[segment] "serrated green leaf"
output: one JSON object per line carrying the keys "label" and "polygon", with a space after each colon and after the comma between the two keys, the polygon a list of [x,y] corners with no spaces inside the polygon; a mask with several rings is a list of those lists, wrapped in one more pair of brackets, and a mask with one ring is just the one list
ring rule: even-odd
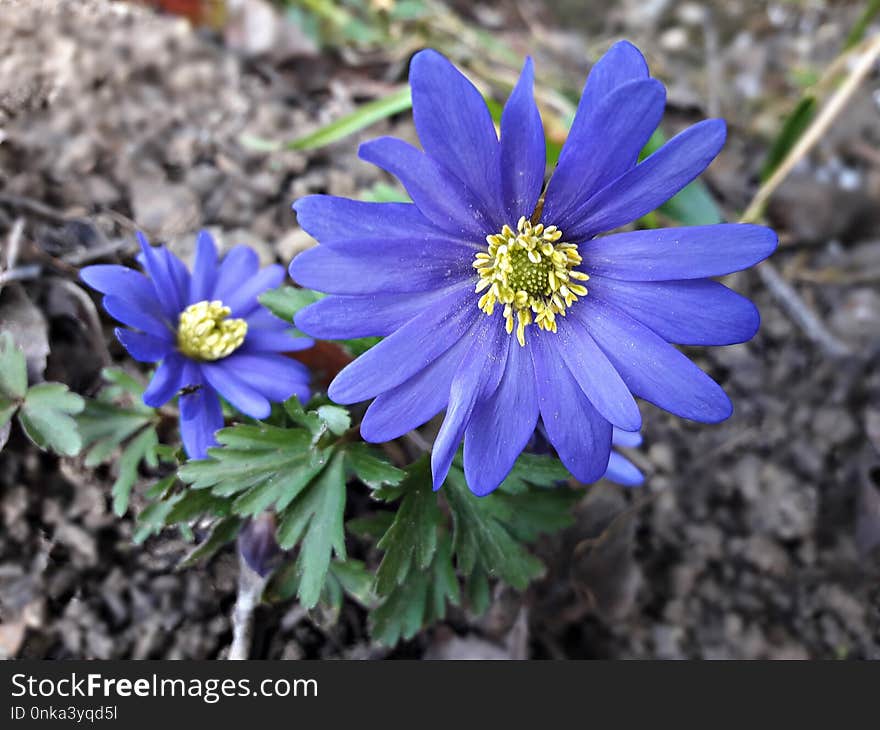
{"label": "serrated green leaf", "polygon": [[351,559],[343,561],[332,561],[330,567],[330,574],[338,580],[343,590],[362,606],[369,609],[376,600],[372,590],[374,578],[362,561]]}
{"label": "serrated green leaf", "polygon": [[467,579],[466,588],[470,610],[476,615],[482,615],[488,608],[491,602],[491,594],[488,578],[484,572],[479,569],[475,569]]}
{"label": "serrated green leaf", "polygon": [[151,424],[155,415],[151,409],[137,410],[102,401],[87,400],[84,409],[76,418],[84,447],[89,449],[85,459],[85,466],[92,467],[105,462],[116,448],[141,429]]}
{"label": "serrated green leaf", "polygon": [[369,622],[371,636],[381,644],[392,646],[402,639],[410,639],[426,625],[445,617],[448,603],[460,604],[460,589],[451,558],[452,546],[448,533],[443,533],[439,538],[432,562],[428,569],[411,573],[407,580],[396,587],[370,615]]}
{"label": "serrated green leaf", "polygon": [[322,298],[322,295],[311,290],[287,286],[283,286],[265,292],[258,297],[260,303],[276,316],[285,321],[292,323],[295,315],[298,311]]}
{"label": "serrated green leaf", "polygon": [[300,551],[296,563],[299,580],[298,599],[307,608],[311,608],[318,602],[330,562],[332,553],[342,560],[346,557],[343,521],[346,497],[344,458],[341,453],[333,456],[328,465],[293,502],[281,515],[277,535],[278,542],[282,549],[288,549],[301,540]]}
{"label": "serrated green leaf", "polygon": [[394,519],[395,513],[390,511],[381,511],[362,517],[354,518],[346,523],[346,527],[349,533],[358,537],[366,538],[376,540],[380,539],[389,529]]}
{"label": "serrated green leaf", "polygon": [[[133,397],[134,403],[142,405],[141,399],[146,385],[121,368],[116,368],[108,367],[103,369],[101,373],[104,380],[116,386],[121,390]],[[149,410],[148,406],[141,406],[145,409]]]}
{"label": "serrated green leaf", "polygon": [[118,516],[123,516],[127,512],[130,495],[138,474],[138,466],[142,460],[151,466],[156,467],[155,448],[158,444],[158,437],[154,428],[146,428],[128,443],[122,452],[119,460],[118,475],[111,489],[114,513]]}
{"label": "serrated green leaf", "polygon": [[437,547],[437,533],[442,515],[437,504],[437,498],[432,489],[429,462],[427,458],[422,458],[412,466],[400,489],[403,496],[391,527],[379,541],[377,546],[385,552],[376,576],[376,590],[379,595],[387,595],[398,585],[404,582],[411,573],[412,567],[422,571],[430,565]]}
{"label": "serrated green leaf", "polygon": [[332,405],[325,405],[318,408],[316,412],[317,416],[321,419],[331,433],[340,436],[350,428],[351,422],[350,414],[346,408]]}
{"label": "serrated green leaf", "polygon": [[176,474],[170,474],[160,480],[155,484],[146,490],[144,494],[148,499],[155,500],[164,499],[176,482]]}
{"label": "serrated green leaf", "polygon": [[[181,493],[171,496],[163,501],[154,502],[146,507],[137,515],[137,527],[132,539],[135,544],[141,544],[149,537],[161,531],[166,524],[167,517],[185,494]],[[159,483],[155,486],[157,487],[168,479],[172,484],[175,478],[171,476]],[[165,489],[170,488],[169,484]]]}
{"label": "serrated green leaf", "polygon": [[229,504],[227,500],[217,498],[207,491],[203,490],[188,490],[181,493],[180,498],[176,500],[172,508],[165,517],[164,525],[168,526],[189,521],[207,514],[212,514],[218,516],[227,516],[229,509]]}
{"label": "serrated green leaf", "polygon": [[568,481],[570,475],[567,469],[553,456],[522,453],[518,458],[512,470],[499,489],[509,493],[520,493],[528,489],[528,483],[544,487],[551,487],[560,482]]}
{"label": "serrated green leaf", "polygon": [[[8,400],[0,396],[0,429],[6,427],[8,423],[18,409],[18,402]],[[0,444],[0,449],[2,449],[2,444]]]}
{"label": "serrated green leaf", "polygon": [[383,486],[395,486],[399,485],[407,473],[390,464],[385,460],[375,455],[365,444],[357,443],[346,447],[347,466],[360,481],[372,489],[377,489]]}
{"label": "serrated green leaf", "polygon": [[27,378],[26,359],[24,354],[16,345],[11,333],[7,331],[0,334],[0,395],[9,401],[20,400],[25,397],[27,390]]}
{"label": "serrated green leaf", "polygon": [[180,478],[197,490],[212,488],[214,492],[230,495],[239,493],[266,482],[283,473],[294,473],[312,460],[309,434],[301,429],[289,429],[265,425],[240,424],[218,431],[216,438],[223,446],[208,449],[208,459],[189,461],[179,469]]}
{"label": "serrated green leaf", "polygon": [[478,565],[490,576],[497,576],[513,587],[522,590],[530,581],[543,573],[543,565],[518,542],[498,518],[498,509],[493,503],[495,495],[479,498],[472,494],[468,488],[463,473],[456,466],[449,471],[444,490],[453,515],[453,549],[461,572],[468,576]]}
{"label": "serrated green leaf", "polygon": [[63,455],[74,456],[80,451],[82,443],[76,422],[70,415],[82,412],[85,402],[80,396],[68,390],[67,386],[59,383],[43,383],[34,386],[28,390],[18,415],[19,420],[27,436],[41,449],[49,449]]}
{"label": "serrated green leaf", "polygon": [[178,563],[177,569],[184,569],[209,558],[231,541],[235,540],[243,524],[242,520],[236,517],[227,517],[216,522],[212,527],[210,535]]}

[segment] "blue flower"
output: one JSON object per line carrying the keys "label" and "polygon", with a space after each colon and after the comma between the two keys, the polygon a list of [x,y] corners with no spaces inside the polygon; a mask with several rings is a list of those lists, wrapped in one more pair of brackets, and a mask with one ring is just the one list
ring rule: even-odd
{"label": "blue flower", "polygon": [[475,494],[488,494],[502,481],[533,432],[539,416],[561,460],[576,478],[587,483],[600,478],[608,467],[613,427],[636,432],[642,424],[634,395],[684,418],[713,423],[729,418],[733,408],[723,389],[672,345],[722,345],[747,341],[758,331],[759,313],[750,301],[709,278],[752,266],[775,250],[777,236],[764,226],[721,225],[634,231],[599,237],[654,210],[699,175],[719,152],[726,137],[722,120],[707,120],[688,128],[640,163],[639,154],[662,117],[666,93],[634,46],[624,42],[616,44],[592,69],[556,169],[545,188],[545,139],[533,92],[533,67],[529,59],[502,113],[499,141],[489,110],[477,89],[441,55],[429,49],[414,56],[410,72],[414,120],[423,151],[397,139],[381,138],[362,145],[359,156],[399,178],[414,204],[360,202],[328,196],[309,196],[295,203],[299,223],[322,244],[296,257],[290,271],[299,284],[332,294],[298,314],[297,326],[320,339],[383,335],[384,340],[344,369],[329,387],[330,398],[344,404],[373,399],[360,428],[364,439],[378,442],[397,437],[447,409],[431,455],[435,488],[442,484],[461,439],[467,480]]}
{"label": "blue flower", "polygon": [[308,397],[309,372],[303,365],[280,354],[310,347],[313,341],[294,337],[291,327],[259,304],[258,295],[281,284],[286,272],[277,264],[260,270],[256,253],[246,246],[235,247],[219,262],[213,238],[203,230],[198,237],[193,274],[175,255],[163,247],[152,247],[141,234],[137,234],[143,251],[139,259],[149,276],[119,265],[95,265],[80,270],[82,280],[105,295],[103,304],[109,315],[133,329],[116,328],[116,336],[133,358],[142,362],[161,362],[142,398],[148,406],[159,407],[180,392],[180,429],[184,447],[191,458],[205,458],[207,448],[216,444],[213,434],[225,424],[218,394],[245,415],[258,419],[268,417],[272,404],[296,395],[306,401]]}

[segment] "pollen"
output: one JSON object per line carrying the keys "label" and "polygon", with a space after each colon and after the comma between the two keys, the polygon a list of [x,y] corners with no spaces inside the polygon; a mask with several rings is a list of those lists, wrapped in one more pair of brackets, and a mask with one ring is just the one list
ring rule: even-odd
{"label": "pollen", "polygon": [[556,226],[534,225],[523,216],[518,220],[516,232],[506,224],[500,233],[487,236],[488,250],[476,254],[473,266],[479,274],[476,293],[484,292],[478,302],[478,306],[486,315],[492,315],[497,305],[502,306],[507,334],[515,332],[520,346],[525,346],[525,328],[533,323],[540,329],[555,333],[557,329],[556,317],[565,315],[568,308],[588,292],[581,282],[589,280],[588,275],[575,269],[582,261],[576,244],[561,241],[562,233]]}
{"label": "pollen", "polygon": [[244,319],[230,318],[231,309],[218,300],[211,301],[205,300],[188,306],[180,313],[177,334],[178,349],[185,355],[196,360],[213,361],[226,357],[240,347],[244,341],[248,326]]}

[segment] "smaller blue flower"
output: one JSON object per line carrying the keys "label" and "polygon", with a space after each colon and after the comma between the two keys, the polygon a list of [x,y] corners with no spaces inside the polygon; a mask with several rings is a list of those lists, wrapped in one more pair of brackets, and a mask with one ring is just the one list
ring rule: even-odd
{"label": "smaller blue flower", "polygon": [[[629,487],[641,486],[644,481],[644,476],[634,464],[616,450],[611,450],[609,459],[604,478],[622,486]],[[628,432],[614,427],[612,431],[612,447],[634,448],[640,446],[643,438],[639,432]]]}
{"label": "smaller blue flower", "polygon": [[281,402],[295,395],[305,402],[309,396],[309,373],[305,366],[281,354],[311,347],[312,340],[294,336],[294,329],[259,304],[258,295],[281,284],[285,276],[284,268],[276,264],[260,270],[256,252],[245,246],[236,246],[220,261],[211,235],[202,230],[198,237],[194,267],[191,275],[182,261],[164,247],[152,247],[143,235],[137,234],[142,250],[139,260],[147,275],[119,265],[99,265],[83,268],[79,274],[84,282],[104,295],[103,304],[108,313],[130,329],[116,328],[116,336],[132,357],[141,362],[160,362],[142,400],[150,407],[159,407],[179,393],[181,439],[190,458],[205,458],[209,446],[217,445],[213,434],[225,425],[219,395],[244,414],[259,420],[269,415],[272,402]]}
{"label": "smaller blue flower", "polygon": [[[640,446],[643,440],[639,431],[629,432],[613,426],[611,441],[612,448],[606,469],[602,477],[622,486],[629,487],[641,486],[644,481],[644,477],[640,470],[628,459],[615,449],[624,448],[634,448]],[[526,449],[527,452],[535,454],[553,454],[553,447],[545,428],[539,423]]]}

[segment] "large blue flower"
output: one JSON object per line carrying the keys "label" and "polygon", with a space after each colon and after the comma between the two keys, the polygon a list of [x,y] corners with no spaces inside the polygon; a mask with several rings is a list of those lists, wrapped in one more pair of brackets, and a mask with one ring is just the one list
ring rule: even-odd
{"label": "large blue flower", "polygon": [[640,163],[639,154],[662,117],[666,94],[635,47],[626,42],[615,45],[592,69],[558,165],[545,188],[545,144],[541,119],[533,97],[533,68],[529,60],[502,113],[500,141],[485,103],[477,89],[442,56],[431,50],[416,54],[410,68],[414,119],[423,151],[397,139],[381,138],[362,145],[359,156],[398,177],[415,204],[367,203],[327,196],[310,196],[295,203],[299,223],[322,244],[295,258],[290,273],[302,285],[333,294],[299,313],[296,324],[310,335],[327,339],[378,335],[387,338],[343,370],[330,386],[329,396],[341,404],[373,399],[360,430],[369,442],[393,439],[447,409],[431,455],[435,487],[441,485],[462,438],[467,481],[474,493],[487,494],[502,481],[533,432],[539,416],[562,461],[576,478],[589,483],[603,476],[609,461],[613,425],[632,432],[642,425],[635,395],[684,418],[713,423],[729,417],[733,406],[720,387],[672,345],[723,345],[750,340],[759,326],[759,314],[751,302],[709,278],[753,266],[774,251],[777,236],[769,229],[752,225],[722,225],[635,231],[597,237],[651,212],[700,174],[720,151],[726,135],[722,120],[707,120],[690,127]]}
{"label": "large blue flower", "polygon": [[106,312],[131,329],[116,328],[116,335],[131,356],[141,362],[161,362],[142,398],[148,406],[159,407],[180,392],[180,429],[184,447],[191,458],[205,458],[207,448],[215,444],[214,433],[225,424],[218,394],[243,413],[256,419],[268,417],[273,403],[296,395],[307,401],[309,374],[305,366],[280,354],[310,347],[312,340],[294,337],[289,324],[271,314],[257,299],[262,292],[280,285],[286,275],[282,266],[273,265],[260,270],[256,252],[245,246],[234,247],[220,262],[212,236],[203,231],[199,234],[193,273],[172,253],[163,247],[153,247],[138,233],[142,249],[140,260],[149,276],[119,265],[99,265],[83,268],[79,275],[88,285],[105,294],[103,301]]}

